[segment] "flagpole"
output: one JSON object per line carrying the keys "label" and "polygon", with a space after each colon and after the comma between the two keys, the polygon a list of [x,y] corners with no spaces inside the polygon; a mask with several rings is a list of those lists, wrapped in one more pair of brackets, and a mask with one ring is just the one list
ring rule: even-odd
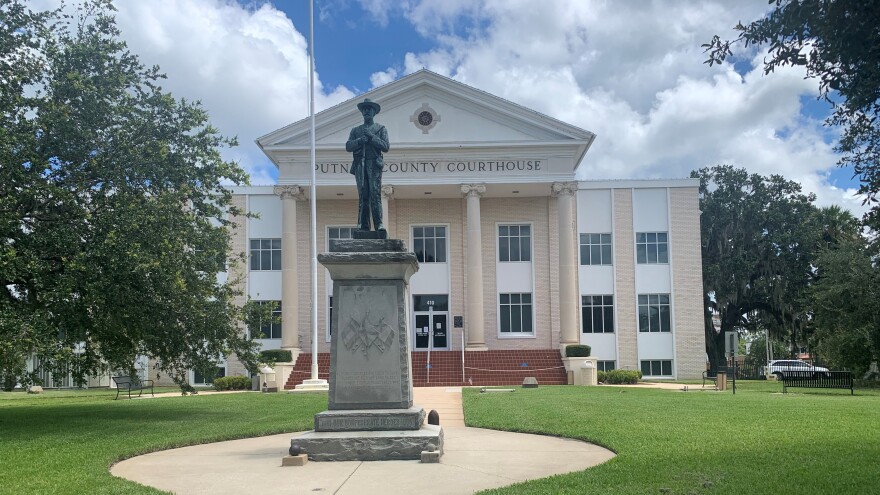
{"label": "flagpole", "polygon": [[316,175],[315,168],[316,160],[315,125],[314,92],[314,25],[313,6],[314,0],[309,0],[310,28],[309,59],[310,145],[310,163],[311,177],[310,194],[311,216],[311,307],[312,339],[312,353],[311,380],[315,381],[319,380],[318,369],[318,329],[317,308],[318,304],[317,295],[317,273],[316,212]]}

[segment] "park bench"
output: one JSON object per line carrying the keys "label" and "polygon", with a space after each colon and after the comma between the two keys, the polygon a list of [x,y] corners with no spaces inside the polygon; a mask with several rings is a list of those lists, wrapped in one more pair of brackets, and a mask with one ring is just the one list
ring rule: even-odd
{"label": "park bench", "polygon": [[713,387],[717,390],[718,386],[717,381],[717,372],[726,372],[728,379],[733,380],[733,367],[722,366],[715,370],[707,370],[702,373],[702,387],[705,388],[707,381],[711,381]]}
{"label": "park bench", "polygon": [[848,371],[829,371],[825,372],[805,371],[783,371],[781,380],[783,384],[783,393],[787,393],[787,388],[818,388],[841,389],[849,389],[852,395],[854,395],[852,373]]}
{"label": "park bench", "polygon": [[141,380],[135,376],[114,376],[112,378],[116,385],[117,389],[117,394],[114,400],[118,399],[120,392],[124,389],[126,389],[128,393],[129,399],[131,399],[131,392],[134,390],[138,391],[138,397],[140,397],[144,389],[149,389],[152,396],[154,396],[153,389],[153,380]]}

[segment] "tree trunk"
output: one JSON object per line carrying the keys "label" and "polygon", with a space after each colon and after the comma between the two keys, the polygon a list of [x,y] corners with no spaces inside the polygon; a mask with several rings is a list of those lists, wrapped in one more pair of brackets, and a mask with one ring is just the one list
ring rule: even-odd
{"label": "tree trunk", "polygon": [[715,371],[721,366],[725,366],[726,362],[724,354],[724,344],[723,333],[716,333],[712,319],[712,310],[707,306],[704,316],[704,322],[706,346],[706,352],[709,360],[710,370]]}

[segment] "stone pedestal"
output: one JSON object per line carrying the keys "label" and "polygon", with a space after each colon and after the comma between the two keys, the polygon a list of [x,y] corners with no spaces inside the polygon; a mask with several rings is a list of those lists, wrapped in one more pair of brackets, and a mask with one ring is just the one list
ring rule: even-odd
{"label": "stone pedestal", "polygon": [[562,359],[570,378],[570,384],[580,386],[593,386],[598,385],[598,359],[593,357],[567,357]]}
{"label": "stone pedestal", "polygon": [[311,460],[324,461],[420,459],[423,451],[442,452],[443,434],[439,426],[423,425],[425,413],[422,408],[413,406],[412,370],[409,345],[408,305],[410,298],[408,284],[410,277],[419,269],[415,253],[406,251],[403,241],[392,239],[331,240],[330,253],[319,254],[318,259],[328,270],[334,282],[330,378],[328,410],[315,415],[315,429],[290,441],[299,444]]}

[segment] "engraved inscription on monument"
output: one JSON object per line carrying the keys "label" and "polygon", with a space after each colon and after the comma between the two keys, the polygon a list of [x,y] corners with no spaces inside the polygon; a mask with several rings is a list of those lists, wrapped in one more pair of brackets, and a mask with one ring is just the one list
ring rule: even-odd
{"label": "engraved inscription on monument", "polygon": [[402,400],[402,393],[400,357],[400,344],[396,327],[398,323],[399,288],[394,285],[349,285],[340,283],[338,289],[340,302],[337,326],[340,330],[340,347],[335,352],[347,354],[344,359],[337,355],[335,374],[335,402],[353,404],[394,402]]}

